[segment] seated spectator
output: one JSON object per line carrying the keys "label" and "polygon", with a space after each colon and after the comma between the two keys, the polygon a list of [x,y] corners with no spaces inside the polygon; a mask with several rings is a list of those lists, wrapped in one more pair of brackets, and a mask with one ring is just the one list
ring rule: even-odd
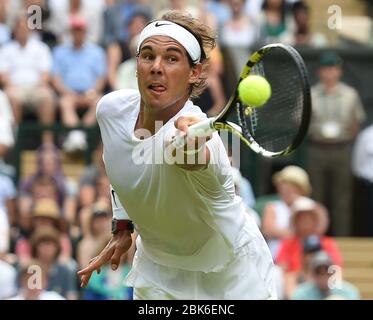
{"label": "seated spectator", "polygon": [[[37,114],[40,122],[44,125],[50,125],[54,124],[56,112],[53,99],[53,92],[49,86],[49,75],[51,64],[50,50],[47,46],[39,40],[30,38],[30,32],[27,23],[27,18],[23,15],[18,17],[13,31],[15,40],[4,45],[1,52],[0,63],[0,72],[2,79],[4,90],[9,97],[16,123],[19,124],[23,118],[24,107],[31,107]],[[42,137],[42,142],[48,144],[53,143],[53,134],[49,131],[44,131]]]}
{"label": "seated spectator", "polygon": [[[128,87],[126,83],[122,83],[126,81],[125,75],[123,75],[123,70],[121,71],[117,68],[122,64],[122,70],[124,63],[131,65],[136,61],[137,37],[150,20],[150,16],[144,11],[136,10],[128,18],[127,24],[120,27],[125,29],[127,32],[126,40],[120,40],[111,42],[107,47],[108,75],[108,86],[113,90],[124,88],[133,88],[137,89],[137,79],[135,76],[135,69],[130,76],[132,85]],[[136,80],[136,86],[133,85],[133,80]]]}
{"label": "seated spectator", "polygon": [[245,1],[241,0],[230,0],[229,3],[231,11],[231,18],[225,22],[222,29],[220,39],[220,45],[229,50],[229,54],[233,62],[235,69],[235,74],[237,78],[241,71],[242,67],[246,62],[251,50],[252,45],[257,41],[257,28],[253,20],[245,13],[244,8]]}
{"label": "seated spectator", "polygon": [[101,201],[94,204],[91,208],[90,216],[85,219],[88,221],[84,221],[85,227],[81,229],[88,229],[89,231],[87,234],[83,234],[83,239],[79,242],[77,250],[77,259],[79,266],[83,267],[89,264],[89,261],[94,257],[97,250],[97,244],[101,242],[104,239],[106,239],[108,234],[110,234],[111,222],[112,215],[111,214],[111,208],[109,203]]}
{"label": "seated spectator", "polygon": [[263,3],[263,9],[262,13],[258,16],[258,21],[260,32],[260,45],[262,45],[281,41],[282,36],[284,36],[286,32],[291,32],[294,27],[294,22],[292,18],[287,14],[286,7],[286,0],[265,0]]}
{"label": "seated spectator", "polygon": [[[56,47],[53,52],[53,81],[55,88],[60,96],[60,103],[62,122],[66,127],[72,128],[80,126],[89,127],[96,125],[96,104],[102,95],[106,80],[106,67],[105,52],[97,45],[86,42],[86,33],[87,23],[82,17],[74,16],[70,22],[70,26],[73,39],[72,44],[64,44]],[[64,144],[65,150],[71,152],[78,150],[85,150],[87,144],[84,132],[72,130],[69,134],[67,139]],[[85,111],[82,120],[80,120],[78,110]]]}
{"label": "seated spectator", "polygon": [[1,1],[0,4],[0,46],[9,41],[10,41],[11,37],[11,30],[7,24],[7,5],[5,1]]}
{"label": "seated spectator", "polygon": [[73,181],[65,177],[62,168],[61,155],[58,148],[41,146],[37,152],[37,165],[36,172],[30,176],[21,180],[19,203],[20,214],[23,219],[28,219],[30,209],[35,199],[41,197],[43,198],[50,197],[56,200],[63,211],[63,216],[70,224],[75,222],[76,216],[76,187]]}
{"label": "seated spectator", "polygon": [[[2,221],[0,224],[0,229],[4,228],[3,229],[4,235],[9,232],[10,228],[18,223],[16,205],[17,190],[13,182],[9,177],[5,175],[0,172],[0,220]],[[8,246],[1,246],[0,252],[5,248],[9,249]],[[9,233],[7,238],[5,238],[7,244],[9,241]],[[6,228],[9,231],[5,231]]]}
{"label": "seated spectator", "polygon": [[127,43],[131,37],[130,35],[131,31],[127,27],[129,22],[136,12],[141,12],[147,16],[147,19],[151,19],[153,15],[153,9],[151,4],[149,0],[128,1],[116,0],[107,1],[107,5],[103,15],[104,23],[104,30],[102,42],[103,46],[106,48],[111,44],[116,42],[119,43]]}
{"label": "seated spectator", "polygon": [[59,262],[58,259],[61,249],[59,234],[55,228],[44,226],[45,227],[40,227],[33,232],[31,239],[32,257],[39,261],[40,266],[46,273],[48,280],[47,290],[56,291],[65,298],[71,300],[77,300],[77,285],[76,270],[72,270],[67,266]]}
{"label": "seated spectator", "polygon": [[329,255],[325,251],[320,251],[314,256],[310,262],[310,268],[312,276],[311,280],[299,285],[292,295],[291,299],[296,300],[324,300],[322,299],[331,300],[360,300],[360,295],[358,289],[351,284],[341,279],[334,283],[329,282],[334,274],[330,269],[333,265],[333,261]]}
{"label": "seated spectator", "polygon": [[13,146],[15,142],[14,133],[14,118],[12,109],[9,101],[7,96],[4,92],[0,90],[0,162],[2,162],[10,150]]}
{"label": "seated spectator", "polygon": [[[274,174],[272,179],[278,193],[280,200],[271,202],[266,205],[263,211],[262,226],[262,231],[268,243],[273,258],[276,259],[281,240],[292,236],[292,232],[290,224],[291,212],[291,207],[296,199],[302,196],[309,196],[311,192],[311,185],[307,172],[301,168],[296,166],[287,166],[280,171]],[[319,203],[320,223],[318,226],[317,234],[324,234],[328,226],[328,218],[325,208],[324,211]]]}
{"label": "seated spectator", "polygon": [[95,202],[91,204],[81,208],[79,212],[79,218],[81,230],[82,234],[85,235],[89,234],[89,224],[88,222],[90,218],[92,210],[93,204],[96,203],[104,203],[110,206],[111,201],[110,184],[108,177],[106,175],[102,175],[97,179],[95,187],[95,196],[94,201]]}
{"label": "seated spectator", "polygon": [[289,31],[285,32],[281,38],[281,42],[287,44],[294,46],[301,47],[306,47],[319,48],[328,46],[328,41],[324,35],[320,33],[316,33],[312,32],[310,20],[310,10],[306,3],[302,1],[298,1],[293,4],[292,11],[294,19],[295,25],[294,31]]}
{"label": "seated spectator", "polygon": [[[303,243],[306,238],[317,233],[320,227],[320,208],[316,202],[306,197],[298,197],[291,206],[292,214],[291,223],[295,234],[290,238],[282,240],[277,257],[275,262],[282,267],[285,273],[285,295],[288,299],[292,294],[297,285],[300,275],[303,274],[302,266],[303,248]],[[341,266],[342,260],[340,252],[334,239],[324,236],[320,236],[320,241],[322,249],[326,251],[332,257],[333,261],[336,265]]]}
{"label": "seated spectator", "polygon": [[17,291],[16,280],[17,272],[15,268],[10,264],[2,260],[1,253],[0,254],[0,300],[3,300],[15,295]]}
{"label": "seated spectator", "polygon": [[101,141],[97,146],[93,154],[93,160],[91,164],[85,168],[79,180],[79,206],[83,207],[92,205],[95,201],[96,197],[96,186],[98,181],[101,176],[106,176],[106,173],[103,160],[103,146]]}
{"label": "seated spectator", "polygon": [[116,74],[116,89],[138,89],[137,76],[136,77],[137,67],[137,63],[136,52],[138,39],[138,35],[131,40],[130,47],[131,57],[119,65]]}
{"label": "seated spectator", "polygon": [[[36,201],[31,213],[31,227],[30,231],[31,235],[34,231],[46,226],[54,229],[58,232],[61,251],[59,255],[59,261],[67,264],[71,264],[72,254],[72,245],[68,235],[65,231],[64,221],[61,219],[60,210],[57,203],[51,199],[41,199]],[[30,240],[26,237],[20,237],[16,243],[15,248],[15,252],[19,260],[19,264],[24,264],[30,260],[32,255],[32,250]]]}
{"label": "seated spectator", "polygon": [[55,1],[49,1],[50,11],[50,18],[48,22],[47,28],[56,35],[59,43],[69,43],[71,40],[71,34],[69,31],[70,24],[70,19],[75,16],[82,16],[87,22],[87,37],[88,41],[98,44],[101,40],[103,31],[103,19],[104,5],[102,0],[100,5],[97,1],[87,0],[59,0]]}
{"label": "seated spectator", "polygon": [[[65,298],[55,291],[47,290],[48,286],[48,281],[47,272],[40,267],[38,261],[31,261],[30,263],[22,267],[21,268],[19,276],[20,278],[20,288],[18,294],[8,299],[9,300],[65,300]],[[35,285],[30,286],[30,281]],[[38,278],[34,277],[38,274]]]}

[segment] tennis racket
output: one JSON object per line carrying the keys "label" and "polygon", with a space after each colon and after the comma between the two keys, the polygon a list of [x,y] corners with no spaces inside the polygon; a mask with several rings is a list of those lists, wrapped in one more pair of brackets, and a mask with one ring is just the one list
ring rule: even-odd
{"label": "tennis racket", "polygon": [[[311,101],[309,81],[306,67],[300,54],[291,46],[280,44],[271,44],[263,47],[251,55],[243,69],[234,91],[227,104],[217,116],[206,119],[189,127],[187,137],[176,136],[172,143],[177,148],[183,147],[188,139],[207,136],[217,130],[227,130],[233,134],[238,135],[243,142],[255,152],[265,157],[273,157],[289,155],[301,144],[308,130],[311,113]],[[271,86],[272,94],[269,100],[262,107],[258,108],[243,104],[240,100],[238,93],[238,84],[249,75],[260,75],[266,78]]]}

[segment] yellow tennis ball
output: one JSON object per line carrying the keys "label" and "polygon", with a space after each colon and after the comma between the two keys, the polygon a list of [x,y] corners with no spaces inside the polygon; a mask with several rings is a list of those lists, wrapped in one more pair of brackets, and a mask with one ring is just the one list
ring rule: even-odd
{"label": "yellow tennis ball", "polygon": [[238,87],[239,98],[243,104],[252,106],[256,107],[260,107],[267,102],[271,95],[271,89],[270,85],[267,80],[263,77],[258,75],[250,75],[243,79],[240,83]]}

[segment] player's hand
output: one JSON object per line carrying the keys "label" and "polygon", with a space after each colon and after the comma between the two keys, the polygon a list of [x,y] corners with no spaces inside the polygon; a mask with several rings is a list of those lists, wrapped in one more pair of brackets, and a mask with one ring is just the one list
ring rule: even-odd
{"label": "player's hand", "polygon": [[[203,120],[203,119],[200,118],[195,116],[180,116],[175,122],[174,124],[177,130],[177,134],[181,136],[187,136],[188,132],[188,127]],[[206,142],[211,139],[211,136],[208,136],[204,137],[196,137],[192,139],[188,139],[187,143],[185,147],[185,150],[196,150],[201,149]]]}
{"label": "player's hand", "polygon": [[186,170],[200,170],[206,168],[209,162],[210,158],[210,154],[209,150],[205,146],[206,142],[211,139],[211,136],[188,138],[188,129],[190,126],[203,120],[201,118],[194,116],[180,116],[175,122],[174,124],[177,130],[176,134],[180,136],[186,136],[187,140],[185,145],[181,153],[174,149],[172,153],[175,158],[176,156],[176,165]]}
{"label": "player's hand", "polygon": [[94,271],[100,272],[103,265],[109,262],[111,263],[111,267],[114,271],[118,268],[120,261],[122,255],[128,251],[132,244],[132,240],[131,233],[127,231],[121,231],[114,235],[112,237],[109,242],[99,255],[90,260],[89,265],[78,272],[78,274],[81,278],[81,287],[85,287],[88,283],[91,276]]}

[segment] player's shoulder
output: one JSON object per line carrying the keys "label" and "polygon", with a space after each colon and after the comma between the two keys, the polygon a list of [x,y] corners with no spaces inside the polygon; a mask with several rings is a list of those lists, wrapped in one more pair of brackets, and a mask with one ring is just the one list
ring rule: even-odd
{"label": "player's shoulder", "polygon": [[103,96],[98,102],[96,111],[98,119],[107,116],[114,116],[122,112],[126,109],[133,109],[134,105],[138,103],[140,99],[139,91],[131,89],[123,89],[111,92]]}

